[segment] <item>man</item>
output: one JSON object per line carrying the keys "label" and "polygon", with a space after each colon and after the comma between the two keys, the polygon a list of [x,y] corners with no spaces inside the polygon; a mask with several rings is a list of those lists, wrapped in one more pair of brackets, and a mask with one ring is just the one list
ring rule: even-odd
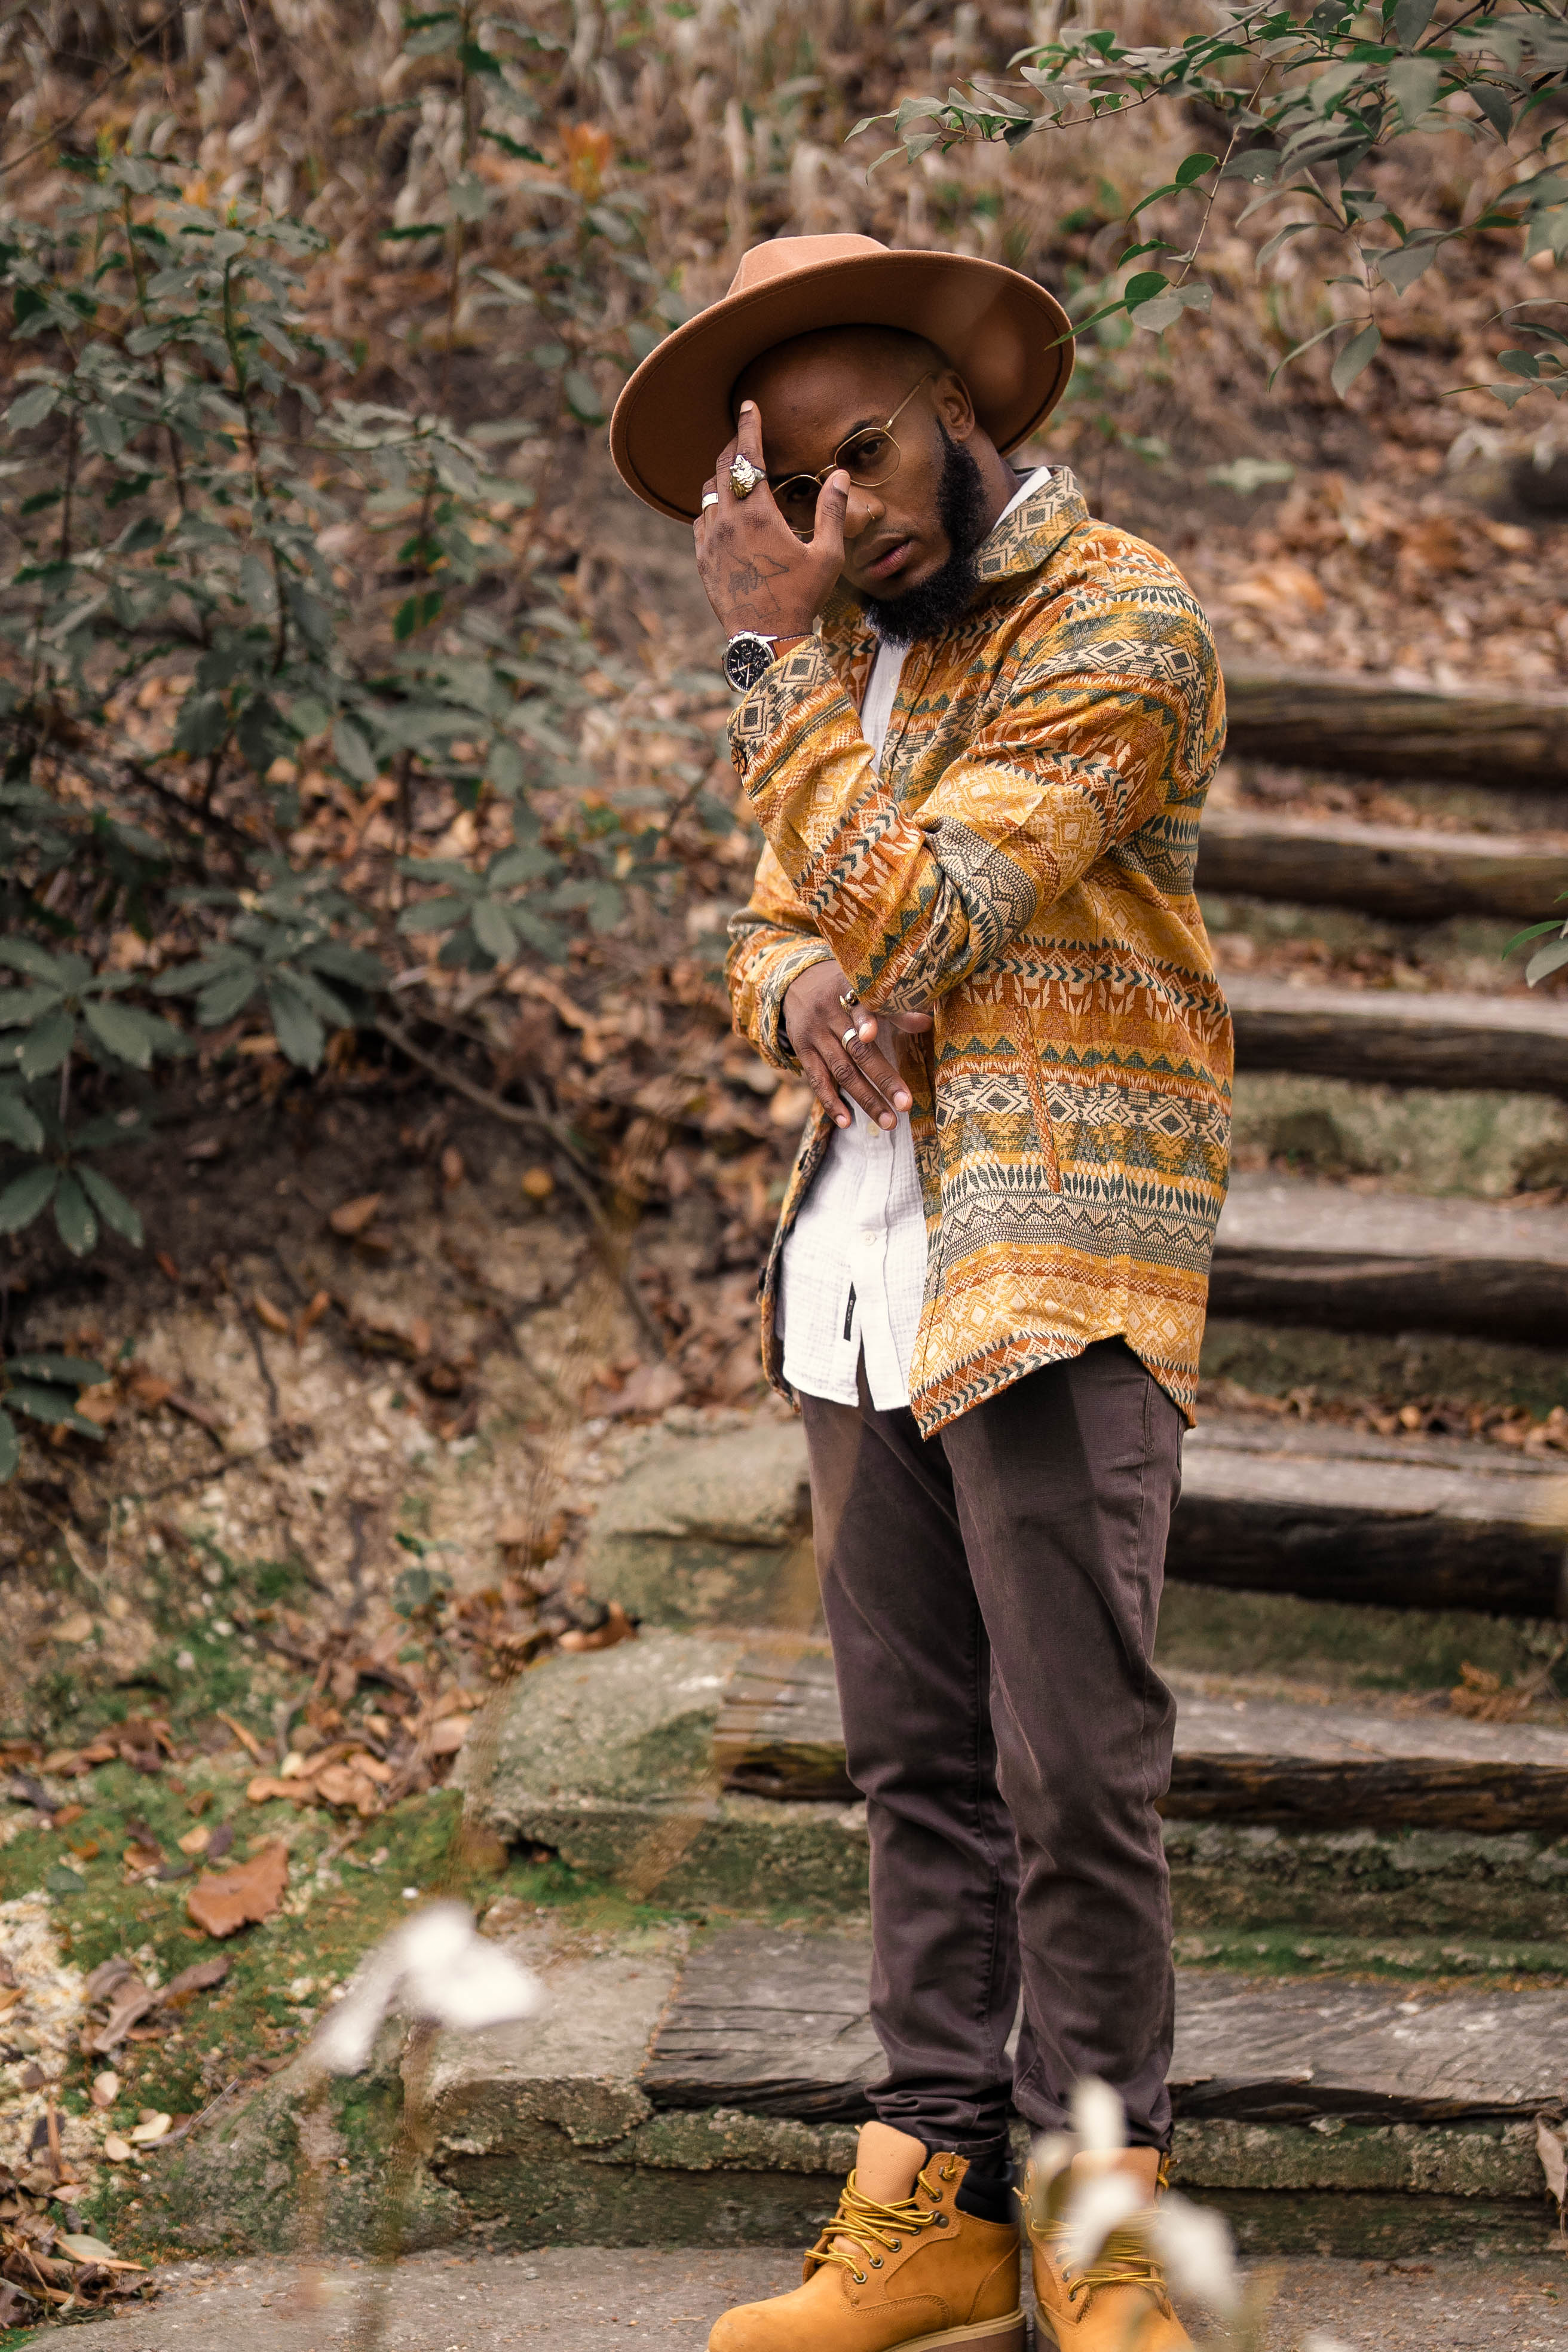
{"label": "man", "polygon": [[[1223,697],[1208,628],[1179,574],[1158,551],[1090,517],[1064,468],[1016,474],[1003,454],[1038,426],[1066,384],[1068,322],[1046,291],[998,266],[840,237],[779,239],[748,253],[729,295],[658,347],[622,394],[611,442],[623,478],[647,502],[694,520],[698,567],[729,645],[734,764],[767,843],[729,959],[736,1024],[770,1063],[806,1076],[816,1094],[763,1284],[763,1352],[773,1381],[798,1397],[808,1437],[817,1558],[854,1780],[867,1797],[871,1846],[872,2018],[887,2060],[847,2189],[795,2292],[721,2317],[711,2352],[889,2352],[889,2347],[1023,2347],[1007,2119],[1061,2128],[1076,2081],[1102,2077],[1127,2109],[1126,2171],[1152,2197],[1168,2140],[1173,1995],[1168,1885],[1155,1803],[1168,1783],[1174,1706],[1151,1663],[1167,1528],[1195,1384],[1212,1236],[1226,1186],[1231,1041],[1192,883],[1198,815],[1223,740]],[[1076,2352],[1186,2345],[1158,2271],[1126,2240],[1074,2274],[1053,2238],[1030,2230],[1042,2325]]]}

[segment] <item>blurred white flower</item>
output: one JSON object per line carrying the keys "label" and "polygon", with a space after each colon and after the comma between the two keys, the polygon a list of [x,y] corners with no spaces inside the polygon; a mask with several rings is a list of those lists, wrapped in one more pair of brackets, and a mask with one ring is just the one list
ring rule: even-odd
{"label": "blurred white flower", "polygon": [[1076,2271],[1091,2266],[1108,2238],[1135,2213],[1147,2210],[1147,2195],[1143,2184],[1127,2170],[1109,2170],[1075,2181],[1067,2206],[1060,2252],[1067,2268]]}
{"label": "blurred white flower", "polygon": [[1068,2176],[1078,2145],[1075,2136],[1057,2131],[1043,2136],[1033,2144],[1028,2181],[1030,2218],[1036,2228],[1053,2227],[1064,2204],[1068,2186]]}
{"label": "blurred white flower", "polygon": [[1072,2121],[1082,2152],[1091,2156],[1111,2156],[1121,2151],[1126,2145],[1124,2110],[1120,2097],[1110,2086],[1094,2077],[1084,2078],[1076,2084],[1072,2100]]}
{"label": "blurred white flower", "polygon": [[527,2019],[542,2008],[545,1992],[538,1979],[493,1943],[479,1936],[467,1909],[454,1901],[433,1904],[390,1933],[364,1958],[341,1999],[323,2020],[310,2046],[312,2058],[331,2074],[353,2074],[365,2066],[384,2020],[390,2014],[468,2032]]}
{"label": "blurred white flower", "polygon": [[1223,2316],[1232,2316],[1240,2305],[1241,2291],[1228,2228],[1218,2212],[1198,2207],[1177,2194],[1166,2194],[1152,2210],[1150,2228],[1154,2248],[1176,2293],[1190,2296]]}

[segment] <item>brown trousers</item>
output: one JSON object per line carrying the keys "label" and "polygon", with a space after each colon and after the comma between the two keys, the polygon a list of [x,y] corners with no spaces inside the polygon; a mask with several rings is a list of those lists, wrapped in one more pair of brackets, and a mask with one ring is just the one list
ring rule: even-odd
{"label": "brown trousers", "polygon": [[[1180,1485],[1181,1414],[1122,1339],[1116,1339],[1023,1377],[924,1441],[910,1411],[876,1411],[862,1382],[858,1408],[804,1397],[820,1583],[841,1698],[850,1776],[868,1801],[874,1945],[870,2011],[889,2070],[869,2095],[879,2118],[940,2146],[978,2155],[1005,2132],[1010,2101],[1037,2127],[1064,2126],[1074,2083],[1096,2075],[1121,2094],[1135,2144],[1167,2145],[1173,1992],[1168,1876],[1155,1802],[1169,1784],[1175,1707],[1151,1664],[1169,1518]],[[1023,2009],[1016,2060],[1006,2056],[1022,1985]]]}

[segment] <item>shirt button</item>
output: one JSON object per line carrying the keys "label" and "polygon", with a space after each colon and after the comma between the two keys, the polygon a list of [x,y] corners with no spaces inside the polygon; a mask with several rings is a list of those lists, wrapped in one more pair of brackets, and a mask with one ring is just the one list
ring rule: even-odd
{"label": "shirt button", "polygon": [[874,1244],[879,1237],[877,1229],[870,1227],[867,1227],[862,1230],[861,1238],[862,1242],[868,1244]]}

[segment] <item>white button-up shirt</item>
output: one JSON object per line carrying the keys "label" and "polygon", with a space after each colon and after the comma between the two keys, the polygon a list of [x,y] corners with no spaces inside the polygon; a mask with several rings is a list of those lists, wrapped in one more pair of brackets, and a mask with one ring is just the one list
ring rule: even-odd
{"label": "white button-up shirt", "polygon": [[[910,1405],[909,1370],[923,1298],[927,1254],[925,1220],[908,1115],[900,1115],[892,1131],[882,1130],[860,1107],[851,1104],[853,1125],[836,1131],[785,1244],[781,1267],[780,1316],[783,1324],[784,1380],[796,1391],[845,1405],[858,1402],[857,1371],[862,1354],[871,1402],[879,1411]],[[880,761],[902,669],[902,650],[884,643],[878,651],[861,708],[862,731]],[[1004,513],[1009,513],[1046,479],[1050,469],[1043,467],[1024,480]]]}

